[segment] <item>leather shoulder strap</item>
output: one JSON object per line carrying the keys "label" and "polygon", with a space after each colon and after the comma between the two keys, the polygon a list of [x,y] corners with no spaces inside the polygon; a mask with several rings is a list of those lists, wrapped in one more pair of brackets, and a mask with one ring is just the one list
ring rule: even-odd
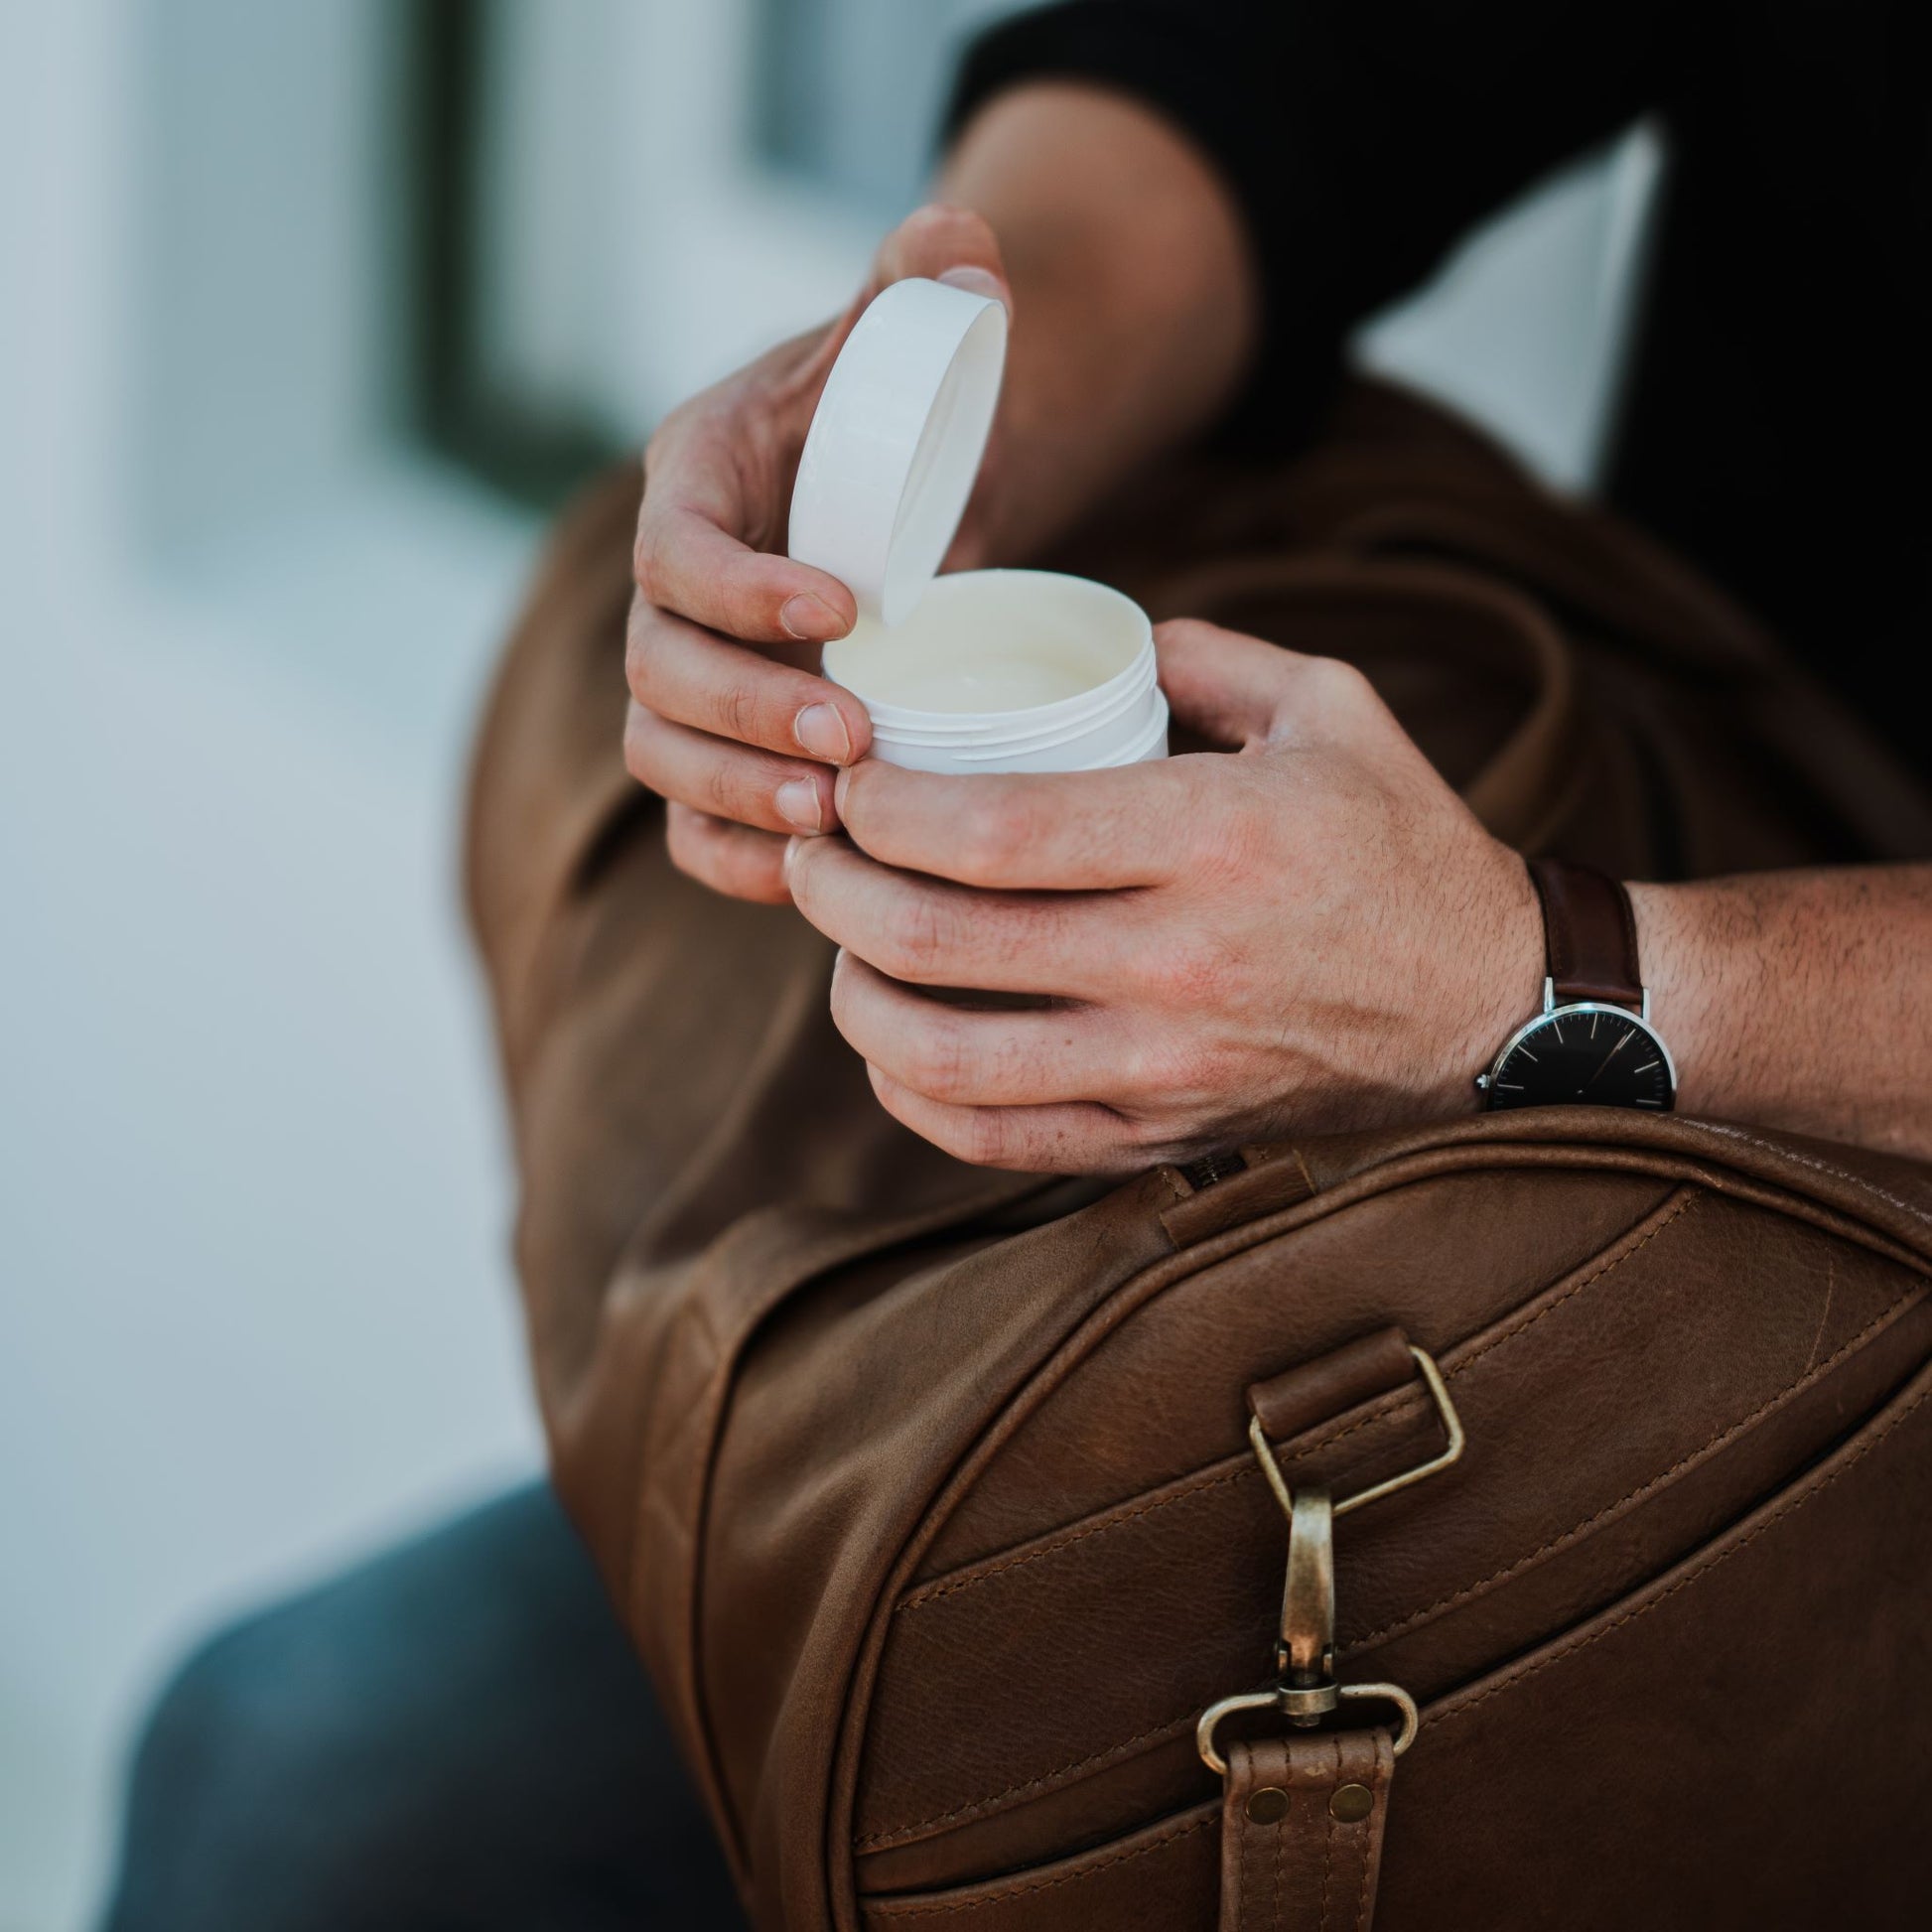
{"label": "leather shoulder strap", "polygon": [[1394,1757],[1390,1731],[1381,1729],[1305,1733],[1230,1744],[1223,1810],[1221,1932],[1367,1932],[1372,1921]]}
{"label": "leather shoulder strap", "polygon": [[1548,968],[1558,1002],[1587,1001],[1635,1007],[1642,1003],[1642,980],[1638,960],[1634,916],[1628,893],[1622,885],[1587,867],[1547,858],[1529,859],[1528,868],[1542,905],[1545,922]]}

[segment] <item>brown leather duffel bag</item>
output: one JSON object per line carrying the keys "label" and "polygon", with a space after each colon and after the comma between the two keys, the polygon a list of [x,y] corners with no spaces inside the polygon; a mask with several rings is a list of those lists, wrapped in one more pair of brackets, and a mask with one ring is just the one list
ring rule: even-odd
{"label": "brown leather duffel bag", "polygon": [[[790,912],[718,900],[678,876],[617,759],[631,485],[608,489],[561,537],[491,705],[473,802],[470,885],[506,1055],[524,1193],[518,1248],[557,1481],[651,1668],[758,1922],[769,1932],[957,1922],[968,1931],[1242,1927],[1532,1928],[1917,1925],[1931,1863],[1916,1831],[1932,1793],[1932,1633],[1920,1527],[1932,1510],[1932,1175],[1917,1165],[1720,1124],[1568,1108],[1263,1148],[1115,1186],[987,1173],[954,1164],[887,1119],[825,1016],[830,947]],[[1395,397],[1358,394],[1317,453],[1281,475],[1172,479],[1117,509],[1065,560],[1145,598],[1359,661],[1495,830],[1629,877],[1932,851],[1932,813],[1919,789],[1712,593],[1615,525],[1548,498],[1466,431]]]}

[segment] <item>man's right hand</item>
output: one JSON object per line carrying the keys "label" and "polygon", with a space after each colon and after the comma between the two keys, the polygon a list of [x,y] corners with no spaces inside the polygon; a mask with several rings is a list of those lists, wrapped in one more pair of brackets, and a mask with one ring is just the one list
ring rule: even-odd
{"label": "man's right hand", "polygon": [[[789,898],[781,864],[788,835],[836,830],[835,771],[864,756],[870,745],[870,719],[855,696],[815,674],[821,646],[848,631],[858,616],[851,592],[830,575],[779,555],[798,458],[826,376],[856,318],[881,288],[898,279],[927,275],[1012,303],[997,242],[987,221],[966,210],[932,206],[912,215],[885,241],[866,287],[833,326],[788,343],[672,412],[649,443],[633,565],[636,587],[628,627],[626,669],[631,698],[625,732],[625,761],[633,777],[668,800],[667,839],[674,864],[722,894],[773,903]],[[975,561],[972,530],[997,480],[997,462],[988,464],[950,562]]]}

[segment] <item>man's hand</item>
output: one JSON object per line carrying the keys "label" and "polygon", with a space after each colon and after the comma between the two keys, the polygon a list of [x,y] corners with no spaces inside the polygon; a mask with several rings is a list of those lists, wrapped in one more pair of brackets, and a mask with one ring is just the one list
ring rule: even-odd
{"label": "man's hand", "polygon": [[867,752],[870,722],[856,699],[814,674],[822,644],[845,633],[857,616],[849,591],[830,576],[769,553],[783,545],[792,476],[824,379],[858,313],[886,282],[923,274],[1010,300],[1008,269],[1020,294],[1001,406],[985,466],[949,565],[1015,560],[1048,543],[1136,465],[1196,433],[1227,404],[1254,349],[1259,287],[1240,214],[1222,179],[1156,110],[1088,84],[1045,81],[1004,91],[975,116],[949,157],[939,192],[948,205],[917,212],[886,241],[868,284],[836,325],[782,346],[673,413],[648,450],[627,663],[632,698],[625,752],[632,774],[668,799],[669,850],[680,868],[729,895],[781,901],[783,834],[836,829],[835,771]]}
{"label": "man's hand", "polygon": [[[842,773],[836,791],[849,840],[795,841],[788,854],[789,889],[802,914],[844,948],[831,992],[835,1022],[868,1063],[880,1101],[907,1126],[969,1163],[1038,1172],[1118,1173],[1293,1129],[1332,1130],[1473,1109],[1473,1075],[1533,1005],[1544,958],[1540,917],[1522,860],[1483,830],[1353,668],[1186,621],[1158,631],[1163,681],[1178,721],[1239,750],[1086,774],[939,777],[867,761]],[[921,987],[1041,996],[1051,1003],[1027,1010],[971,1008],[929,997]]]}
{"label": "man's hand", "polygon": [[[871,743],[868,715],[854,696],[815,674],[821,645],[848,632],[858,615],[851,593],[833,577],[774,553],[783,546],[790,491],[807,429],[829,369],[860,312],[882,286],[909,276],[932,276],[1011,302],[992,229],[978,214],[931,207],[910,217],[885,242],[866,287],[833,326],[787,344],[671,413],[650,442],[634,556],[636,592],[628,627],[626,669],[631,697],[625,735],[625,762],[634,777],[669,800],[667,834],[674,863],[718,891],[752,899],[783,900],[783,840],[789,834],[835,828],[834,770],[863,756]],[[970,521],[952,561],[971,560]],[[990,464],[974,508],[998,479]]]}

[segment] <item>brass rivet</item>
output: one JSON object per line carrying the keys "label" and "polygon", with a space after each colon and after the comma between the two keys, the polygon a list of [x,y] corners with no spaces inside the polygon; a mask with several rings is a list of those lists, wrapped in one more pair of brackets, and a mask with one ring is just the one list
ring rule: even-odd
{"label": "brass rivet", "polygon": [[1286,1791],[1278,1787],[1265,1787],[1253,1793],[1247,1803],[1246,1812],[1251,1821],[1264,1825],[1276,1823],[1285,1817],[1290,1807],[1290,1801]]}
{"label": "brass rivet", "polygon": [[1373,1809],[1374,1801],[1373,1795],[1367,1787],[1358,1783],[1350,1783],[1341,1786],[1333,1792],[1329,1802],[1330,1813],[1338,1822],[1353,1823],[1366,1818]]}

